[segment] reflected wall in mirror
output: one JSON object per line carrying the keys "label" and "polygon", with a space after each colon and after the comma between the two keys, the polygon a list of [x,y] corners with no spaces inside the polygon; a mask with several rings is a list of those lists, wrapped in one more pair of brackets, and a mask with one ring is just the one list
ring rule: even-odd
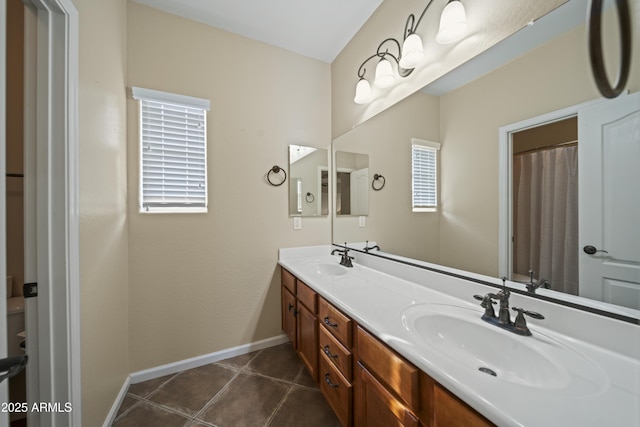
{"label": "reflected wall in mirror", "polygon": [[335,205],[336,215],[341,216],[364,216],[369,214],[369,157],[367,154],[339,151],[335,153],[335,181],[336,185],[335,194]]}
{"label": "reflected wall in mirror", "polygon": [[328,150],[298,145],[289,145],[289,216],[321,216],[328,215],[329,198],[328,189]]}
{"label": "reflected wall in mirror", "polygon": [[[581,23],[535,49],[528,52],[507,39],[510,48],[521,55],[508,63],[459,87],[445,79],[427,87],[425,92],[437,87],[455,87],[435,95],[419,92],[409,97],[349,132],[334,140],[333,150],[354,150],[370,153],[371,171],[383,174],[387,179],[385,190],[371,195],[371,214],[365,229],[358,229],[356,222],[347,223],[335,218],[333,242],[349,242],[376,241],[385,252],[495,277],[501,276],[501,268],[500,235],[504,233],[499,222],[499,173],[501,167],[499,152],[499,129],[510,124],[596,99],[600,97],[590,72],[585,24]],[[408,156],[411,136],[440,142],[439,211],[434,214],[410,215],[410,169],[402,158]],[[608,12],[603,27],[611,32],[604,37],[607,51],[617,51],[615,14]],[[635,55],[628,90],[632,93],[640,91],[640,55]],[[539,293],[587,304],[584,298],[566,295],[544,289]],[[554,16],[560,9],[545,17],[560,22],[576,21],[575,16],[568,19]],[[362,145],[352,135],[367,135],[366,149]],[[572,1],[568,4],[585,4],[579,15],[586,16],[586,2]],[[486,52],[490,60],[496,57],[494,48]],[[416,114],[413,120],[404,120],[404,114]],[[634,43],[640,44],[640,33],[635,33]],[[537,24],[521,31],[534,31]],[[578,237],[582,246],[582,227]]]}

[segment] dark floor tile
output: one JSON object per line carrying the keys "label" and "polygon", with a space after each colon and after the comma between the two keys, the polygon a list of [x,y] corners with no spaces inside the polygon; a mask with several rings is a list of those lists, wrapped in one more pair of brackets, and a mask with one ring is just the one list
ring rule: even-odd
{"label": "dark floor tile", "polygon": [[221,427],[246,427],[264,426],[269,419],[288,390],[289,386],[279,381],[256,375],[244,374],[242,373],[232,381],[222,395],[207,407],[197,418],[214,424]]}
{"label": "dark floor tile", "polygon": [[312,390],[304,387],[292,386],[284,402],[278,409],[275,415],[271,421],[270,426],[279,427],[299,427],[302,419],[305,427],[341,427],[341,424],[325,399],[320,390]]}
{"label": "dark floor tile", "polygon": [[128,389],[128,393],[138,396],[142,397],[146,397],[154,391],[161,385],[167,381],[176,374],[172,374],[165,376],[161,377],[135,384],[131,384]]}
{"label": "dark floor tile", "polygon": [[253,372],[287,381],[292,381],[298,374],[301,366],[303,365],[289,342],[284,344],[268,348],[263,350],[253,359],[249,363],[245,369]]}
{"label": "dark floor tile", "polygon": [[154,393],[148,397],[148,399],[161,405],[169,407],[179,412],[192,416],[199,412],[236,374],[236,371],[216,364],[210,364],[201,367],[192,369],[179,373],[161,387]]}
{"label": "dark floor tile", "polygon": [[319,389],[319,385],[311,376],[307,370],[303,365],[300,369],[300,371],[293,381],[294,383],[308,387],[313,388]]}
{"label": "dark floor tile", "polygon": [[120,416],[122,414],[139,402],[139,400],[132,397],[128,395],[126,395],[121,404],[117,413],[116,417]]}
{"label": "dark floor tile", "polygon": [[118,419],[114,422],[113,427],[129,427],[152,426],[175,427],[180,427],[185,426],[190,419],[168,411],[145,402],[140,402],[131,409],[125,416]]}
{"label": "dark floor tile", "polygon": [[223,360],[216,363],[231,366],[237,368],[242,368],[252,359],[260,352],[256,351],[250,353]]}

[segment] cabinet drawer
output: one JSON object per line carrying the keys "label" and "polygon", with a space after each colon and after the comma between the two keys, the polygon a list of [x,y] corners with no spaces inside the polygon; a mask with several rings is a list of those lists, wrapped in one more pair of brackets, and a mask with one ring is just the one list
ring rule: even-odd
{"label": "cabinet drawer", "polygon": [[418,369],[363,329],[358,325],[356,335],[356,354],[358,359],[383,383],[408,405],[414,411],[419,410],[419,381],[418,377],[419,373]]}
{"label": "cabinet drawer", "polygon": [[352,346],[352,323],[351,319],[343,314],[324,299],[320,298],[318,310],[318,317],[321,324],[325,326],[330,333],[334,336],[346,347],[350,349]]}
{"label": "cabinet drawer", "polygon": [[339,373],[324,354],[325,353],[321,353],[320,358],[320,366],[319,373],[320,389],[337,416],[343,426],[350,426],[352,423],[353,404],[352,406],[353,389],[352,385]]}
{"label": "cabinet drawer", "polygon": [[352,353],[347,349],[330,333],[329,333],[325,327],[321,326],[319,336],[319,349],[343,375],[348,381],[352,381]]}
{"label": "cabinet drawer", "polygon": [[312,314],[316,314],[317,306],[317,294],[309,287],[301,281],[297,279],[297,289],[296,294],[299,301],[303,304],[310,310]]}
{"label": "cabinet drawer", "polygon": [[285,269],[281,267],[281,281],[282,285],[288,289],[294,296],[296,293],[296,278],[290,272]]}

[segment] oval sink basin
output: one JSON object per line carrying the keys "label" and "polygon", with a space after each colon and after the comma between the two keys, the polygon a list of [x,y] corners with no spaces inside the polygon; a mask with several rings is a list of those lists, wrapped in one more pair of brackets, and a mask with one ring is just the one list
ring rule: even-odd
{"label": "oval sink basin", "polygon": [[535,333],[530,337],[519,336],[480,320],[482,312],[458,306],[431,304],[421,304],[406,308],[402,313],[403,326],[423,345],[466,367],[495,377],[500,380],[528,387],[550,389],[561,389],[572,388],[574,392],[581,394],[594,392],[605,383],[604,376],[599,368],[575,351],[548,337]]}
{"label": "oval sink basin", "polygon": [[326,276],[339,276],[343,275],[347,273],[347,268],[344,267],[338,264],[322,263],[314,263],[309,265],[312,271],[316,274]]}

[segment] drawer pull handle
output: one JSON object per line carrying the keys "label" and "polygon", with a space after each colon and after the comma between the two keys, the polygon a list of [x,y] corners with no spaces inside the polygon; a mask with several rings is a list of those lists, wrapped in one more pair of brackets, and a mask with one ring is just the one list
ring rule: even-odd
{"label": "drawer pull handle", "polygon": [[329,320],[329,316],[326,316],[323,321],[328,326],[336,328],[338,327],[338,324],[336,323],[331,323]]}
{"label": "drawer pull handle", "polygon": [[336,354],[332,354],[329,349],[329,345],[325,345],[323,348],[323,352],[329,357],[332,358],[336,358],[339,356]]}
{"label": "drawer pull handle", "polygon": [[332,383],[329,377],[331,375],[328,373],[326,373],[324,377],[325,377],[325,381],[329,386],[333,388],[337,388],[338,386],[338,384],[336,384]]}

